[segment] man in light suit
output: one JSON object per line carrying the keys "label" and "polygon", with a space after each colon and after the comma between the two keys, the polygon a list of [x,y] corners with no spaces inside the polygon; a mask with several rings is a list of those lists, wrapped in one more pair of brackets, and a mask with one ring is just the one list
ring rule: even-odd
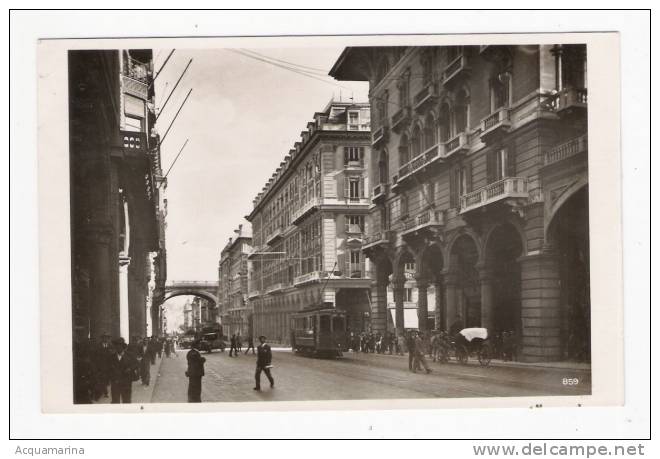
{"label": "man in light suit", "polygon": [[259,338],[260,343],[257,349],[257,359],[255,375],[255,384],[254,391],[260,391],[260,376],[262,371],[265,373],[270,383],[272,389],[274,386],[274,380],[271,374],[272,363],[272,354],[270,346],[266,342],[266,337],[262,335]]}

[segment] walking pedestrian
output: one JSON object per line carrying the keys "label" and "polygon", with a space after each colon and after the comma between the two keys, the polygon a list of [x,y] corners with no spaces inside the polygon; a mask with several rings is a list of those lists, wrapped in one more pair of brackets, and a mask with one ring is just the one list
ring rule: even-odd
{"label": "walking pedestrian", "polygon": [[257,348],[257,359],[255,375],[255,384],[254,391],[260,391],[260,376],[262,371],[265,373],[270,383],[270,387],[274,389],[274,380],[271,374],[272,362],[272,356],[271,347],[266,342],[266,337],[262,335],[259,338],[260,344]]}
{"label": "walking pedestrian", "polygon": [[140,374],[143,385],[148,386],[150,385],[150,367],[152,358],[151,349],[149,345],[149,340],[146,338],[144,338],[140,347],[139,354],[141,356],[140,365]]}
{"label": "walking pedestrian", "polygon": [[188,403],[201,403],[201,398],[202,378],[204,375],[204,368],[205,358],[201,356],[199,349],[199,341],[195,340],[191,345],[191,349],[187,353],[187,359],[188,367],[185,376],[188,377]]}
{"label": "walking pedestrian", "polygon": [[252,349],[253,356],[256,353],[254,345],[254,341],[252,335],[250,334],[247,339],[247,347],[245,353],[246,354],[248,354],[250,349]]}
{"label": "walking pedestrian", "polygon": [[424,342],[420,336],[419,332],[414,332],[414,356],[413,372],[416,372],[419,368],[420,364],[425,370],[427,374],[432,372],[430,368],[429,368],[424,356],[425,352],[425,346]]}
{"label": "walking pedestrian", "polygon": [[151,365],[155,365],[155,359],[157,354],[157,350],[158,346],[156,337],[152,335],[149,341],[149,349],[150,361]]}
{"label": "walking pedestrian", "polygon": [[[230,357],[235,356],[237,356],[237,348],[236,344],[237,342],[236,338],[236,334],[234,334],[231,336],[230,343],[230,350],[229,355]],[[233,351],[233,356],[232,354]]]}
{"label": "walking pedestrian", "polygon": [[120,337],[114,340],[115,354],[111,361],[111,399],[112,403],[131,403],[132,383],[139,378],[137,364],[135,359],[127,350],[127,345],[124,339]]}
{"label": "walking pedestrian", "polygon": [[408,351],[409,363],[409,371],[413,371],[414,373],[414,369],[413,365],[415,362],[415,342],[413,337],[411,333],[406,334],[406,343],[405,343]]}
{"label": "walking pedestrian", "polygon": [[236,337],[236,348],[238,351],[239,354],[242,350],[242,339],[240,333],[238,333]]}
{"label": "walking pedestrian", "polygon": [[108,333],[103,333],[101,337],[101,343],[94,351],[94,359],[92,363],[95,369],[95,400],[98,400],[102,396],[106,398],[109,396],[108,387],[110,384],[110,369],[111,361],[114,356],[114,347],[112,346],[111,337]]}

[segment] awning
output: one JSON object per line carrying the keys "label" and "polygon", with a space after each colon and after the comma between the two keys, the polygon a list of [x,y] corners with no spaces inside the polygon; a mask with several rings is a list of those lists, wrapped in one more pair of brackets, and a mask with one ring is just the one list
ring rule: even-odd
{"label": "awning", "polygon": [[[411,329],[419,329],[418,317],[416,308],[408,308],[403,310],[404,314],[404,328]],[[389,309],[392,319],[393,324],[394,322],[395,327],[397,326],[396,321],[396,310],[392,308],[393,309]]]}

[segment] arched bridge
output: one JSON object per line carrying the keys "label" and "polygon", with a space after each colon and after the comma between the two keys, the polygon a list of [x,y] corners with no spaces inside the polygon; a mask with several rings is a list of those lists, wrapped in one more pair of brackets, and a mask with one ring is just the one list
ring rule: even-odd
{"label": "arched bridge", "polygon": [[165,293],[163,301],[164,302],[171,298],[178,296],[189,295],[198,296],[206,299],[213,303],[214,308],[218,304],[217,293],[218,285],[218,281],[185,281],[172,281],[167,283],[165,287]]}

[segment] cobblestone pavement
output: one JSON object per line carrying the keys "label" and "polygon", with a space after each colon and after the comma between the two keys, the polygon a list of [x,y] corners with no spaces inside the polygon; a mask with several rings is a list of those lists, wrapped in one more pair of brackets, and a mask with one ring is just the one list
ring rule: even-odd
{"label": "cobblestone pavement", "polygon": [[[480,367],[477,361],[471,361],[468,365],[429,363],[433,371],[431,375],[408,372],[408,356],[397,356],[347,353],[342,359],[320,359],[293,354],[290,350],[273,350],[275,388],[271,389],[262,373],[262,392],[253,391],[256,356],[243,354],[235,358],[218,351],[206,355],[206,375],[203,379],[202,402],[232,402],[270,400],[274,401],[397,398],[432,398],[525,396],[552,395],[583,395],[591,392],[590,371],[529,367]],[[179,358],[163,359],[151,402],[187,402],[187,387],[185,351],[179,351]],[[578,385],[563,385],[563,378],[578,378]]]}

